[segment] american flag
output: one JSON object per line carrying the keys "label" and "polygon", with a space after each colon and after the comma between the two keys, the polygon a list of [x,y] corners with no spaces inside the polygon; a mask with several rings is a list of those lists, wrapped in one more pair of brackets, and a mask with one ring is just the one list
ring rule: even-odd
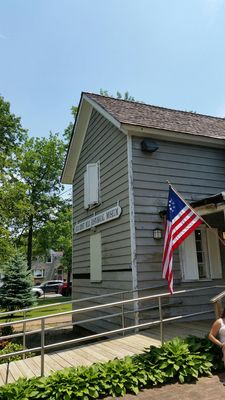
{"label": "american flag", "polygon": [[168,287],[171,293],[173,293],[173,275],[172,271],[173,257],[173,252],[185,239],[188,236],[202,223],[202,220],[195,211],[188,206],[171,186],[169,188],[169,192],[167,210],[165,232],[164,244],[163,261],[162,265],[163,267],[163,278],[168,280]]}

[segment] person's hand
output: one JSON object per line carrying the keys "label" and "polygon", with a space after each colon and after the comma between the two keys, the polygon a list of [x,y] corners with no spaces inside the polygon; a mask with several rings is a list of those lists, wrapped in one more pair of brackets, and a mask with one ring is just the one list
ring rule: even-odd
{"label": "person's hand", "polygon": [[223,343],[221,349],[222,347],[222,351],[225,351],[225,342]]}

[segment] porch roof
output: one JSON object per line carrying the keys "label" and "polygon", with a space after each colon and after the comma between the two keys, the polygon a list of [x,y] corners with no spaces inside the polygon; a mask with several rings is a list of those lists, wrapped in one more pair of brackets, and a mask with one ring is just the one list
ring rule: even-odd
{"label": "porch roof", "polygon": [[225,191],[224,191],[208,197],[203,198],[203,199],[192,202],[191,201],[191,206],[194,208],[200,207],[211,204],[213,205],[224,204],[225,202]]}
{"label": "porch roof", "polygon": [[[224,208],[225,202],[225,191],[224,191],[208,197],[206,197],[202,199],[191,202],[190,203],[191,207],[196,208],[200,208],[209,205],[215,206],[222,205]],[[160,217],[163,218],[166,214],[167,211],[166,208],[159,212]]]}

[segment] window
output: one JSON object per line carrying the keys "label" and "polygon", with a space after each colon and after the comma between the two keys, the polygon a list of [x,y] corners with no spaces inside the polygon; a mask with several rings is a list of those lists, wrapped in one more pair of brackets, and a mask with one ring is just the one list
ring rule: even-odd
{"label": "window", "polygon": [[220,251],[219,244],[218,234],[218,230],[214,228],[213,229],[209,229],[203,226],[198,228],[189,236],[185,240],[180,247],[180,257],[182,272],[182,277],[184,281],[193,280],[216,279],[222,278],[222,272]]}
{"label": "window", "polygon": [[36,278],[40,278],[44,277],[45,273],[45,270],[43,269],[34,269],[33,268],[32,273],[35,279]]}
{"label": "window", "polygon": [[90,236],[90,278],[91,282],[101,282],[102,280],[102,250],[101,237],[101,233],[97,233]]}
{"label": "window", "polygon": [[61,268],[57,270],[57,279],[58,279],[62,280],[63,278],[63,271]]}
{"label": "window", "polygon": [[100,165],[99,163],[91,163],[93,164],[88,164],[86,167],[86,171],[84,175],[84,208],[87,209],[91,208],[99,204],[100,200]]}
{"label": "window", "polygon": [[209,270],[209,263],[208,250],[206,240],[206,230],[198,229],[196,229],[194,233],[195,235],[195,241],[196,249],[197,261],[198,273],[199,279],[205,279],[210,277]]}

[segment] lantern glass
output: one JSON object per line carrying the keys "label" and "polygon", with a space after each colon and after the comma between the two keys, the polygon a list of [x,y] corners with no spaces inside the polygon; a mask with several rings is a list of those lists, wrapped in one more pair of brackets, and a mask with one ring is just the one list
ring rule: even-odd
{"label": "lantern glass", "polygon": [[157,228],[155,230],[154,228],[153,235],[154,239],[156,239],[157,240],[162,238],[162,233],[161,229]]}

